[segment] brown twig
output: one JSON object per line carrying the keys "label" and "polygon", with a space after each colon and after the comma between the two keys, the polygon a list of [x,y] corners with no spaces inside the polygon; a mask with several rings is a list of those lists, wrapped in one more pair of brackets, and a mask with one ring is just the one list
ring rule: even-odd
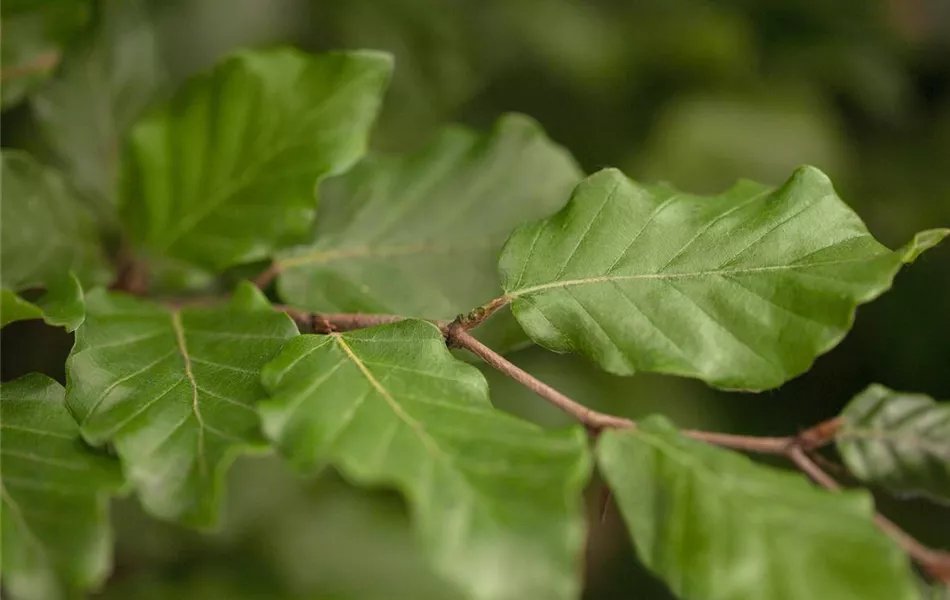
{"label": "brown twig", "polygon": [[[496,307],[493,302],[467,315],[461,315],[453,322],[429,321],[440,327],[445,336],[447,345],[464,349],[481,358],[490,365],[573,417],[594,434],[609,428],[634,428],[638,425],[633,420],[590,409],[526,372],[472,336],[467,330],[481,322],[506,302],[498,302]],[[776,437],[759,437],[693,430],[682,430],[683,435],[710,444],[742,451],[786,456],[800,470],[821,486],[836,492],[843,490],[841,485],[815,462],[808,453],[831,442],[842,424],[839,416],[809,428],[794,436]],[[353,313],[314,313],[276,304],[275,309],[285,312],[295,320],[302,331],[322,334],[366,328],[401,321],[403,316]],[[919,542],[878,512],[873,519],[879,528],[895,540],[905,552],[920,564],[925,571],[942,582],[950,583],[950,553],[931,548]],[[478,311],[476,318],[469,318]]]}
{"label": "brown twig", "polygon": [[589,428],[596,431],[606,428],[623,428],[632,427],[636,424],[628,419],[598,412],[579,403],[529,374],[483,344],[466,331],[464,326],[459,321],[455,321],[446,328],[447,341],[450,345],[468,350],[496,369],[528,388],[549,402],[567,413]]}
{"label": "brown twig", "polygon": [[61,57],[59,52],[51,51],[36,56],[26,62],[9,66],[7,68],[0,70],[0,81],[5,82],[27,75],[51,71],[59,62]]}
{"label": "brown twig", "polygon": [[118,251],[115,258],[117,276],[108,289],[125,292],[137,296],[147,296],[149,287],[149,275],[147,263],[137,258],[128,243],[123,242]]}
{"label": "brown twig", "polygon": [[254,285],[263,291],[279,274],[281,269],[278,261],[274,261],[253,280]]}
{"label": "brown twig", "polygon": [[[928,573],[939,581],[950,584],[950,553],[931,548],[918,541],[889,519],[880,513],[875,513],[874,520],[878,527],[887,534]],[[795,444],[789,446],[786,455],[797,467],[814,481],[823,487],[835,492],[842,492],[842,486],[811,459],[801,445]]]}

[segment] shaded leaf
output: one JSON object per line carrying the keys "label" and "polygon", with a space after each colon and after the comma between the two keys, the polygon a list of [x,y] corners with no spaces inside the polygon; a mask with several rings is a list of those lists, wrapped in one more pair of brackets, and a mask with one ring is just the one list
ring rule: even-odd
{"label": "shaded leaf", "polygon": [[322,177],[344,171],[362,155],[392,67],[390,56],[377,52],[349,52],[310,56],[291,49],[240,52],[220,63],[211,72],[192,79],[165,107],[134,126],[124,155],[120,189],[120,212],[136,243],[149,253],[186,261],[212,270],[265,258],[275,249],[300,239],[310,231],[316,208],[313,188]]}
{"label": "shaded leaf", "polygon": [[642,187],[611,168],[595,174],[578,186],[568,206],[551,218],[522,226],[512,234],[500,258],[501,283],[524,330],[536,341],[553,350],[582,352],[608,371],[619,374],[653,371],[699,378],[717,387],[759,390],[772,388],[806,371],[816,357],[834,347],[851,327],[856,307],[886,291],[899,268],[945,237],[950,230],[926,230],[899,251],[890,251],[873,238],[859,218],[836,195],[828,178],[814,168],[802,167],[778,190],[744,180],[720,196],[696,197],[664,187]]}
{"label": "shaded leaf", "polygon": [[[19,319],[44,317],[50,324],[66,326],[70,330],[78,326],[84,316],[82,286],[108,282],[109,269],[100,244],[98,232],[90,215],[72,194],[59,174],[40,165],[27,154],[19,151],[3,151],[2,156],[2,202],[0,206],[0,250],[3,266],[0,276],[3,290],[2,325]],[[33,288],[47,288],[47,294],[34,304],[16,296],[16,292]]]}
{"label": "shaded leaf", "polygon": [[107,0],[101,5],[95,31],[80,47],[71,50],[58,74],[31,98],[31,104],[42,134],[77,190],[110,215],[114,203],[120,143],[135,120],[154,97],[165,79],[154,28],[142,0]]}
{"label": "shaded leaf", "polygon": [[440,574],[463,588],[472,598],[574,598],[579,591],[579,566],[584,530],[580,499],[590,468],[585,436],[579,427],[560,432],[547,431],[491,408],[486,381],[475,368],[451,357],[439,330],[428,322],[409,320],[389,325],[329,336],[306,335],[293,339],[263,371],[263,381],[272,397],[259,405],[266,433],[296,467],[307,472],[329,462],[361,485],[394,484],[405,493],[426,551]]}
{"label": "shaded leaf", "polygon": [[842,425],[835,436],[838,450],[851,473],[866,482],[881,485],[898,492],[927,495],[939,500],[950,501],[950,403],[944,402],[938,403],[928,396],[894,391],[875,383],[855,397],[842,412]]}
{"label": "shaded leaf", "polygon": [[[387,313],[448,320],[501,293],[492,267],[508,234],[518,223],[549,215],[562,206],[583,174],[567,152],[550,141],[535,122],[517,114],[500,119],[491,135],[481,136],[460,127],[450,127],[419,153],[404,157],[371,157],[346,175],[327,182],[322,189],[320,215],[313,244],[282,252],[277,261],[279,294],[290,304],[315,311]],[[491,323],[495,331],[488,333],[495,347],[524,339],[508,315]]]}
{"label": "shaded leaf", "polygon": [[65,407],[63,386],[46,376],[34,373],[0,385],[0,421],[0,493],[2,497],[2,572],[5,591],[15,598],[50,600],[66,596],[69,592],[98,586],[109,572],[112,558],[111,537],[107,512],[109,495],[120,488],[122,481],[119,463],[109,457],[95,453],[82,443],[77,425]]}
{"label": "shaded leaf", "polygon": [[275,312],[255,287],[244,283],[227,305],[217,307],[170,309],[142,300],[97,290],[87,295],[87,319],[77,332],[76,343],[67,363],[67,404],[80,423],[82,435],[95,446],[112,441],[146,509],[158,517],[201,526],[214,525],[217,519],[223,473],[239,452],[263,445],[254,404],[265,395],[259,383],[259,370],[297,330],[286,314]]}
{"label": "shaded leaf", "polygon": [[634,430],[605,432],[597,448],[598,463],[615,497],[641,561],[656,574],[683,600],[811,600],[822,598],[865,600],[909,600],[917,597],[913,573],[904,552],[873,524],[873,502],[866,492],[833,493],[810,485],[803,476],[755,464],[745,456],[683,437],[665,419],[653,417]]}
{"label": "shaded leaf", "polygon": [[60,62],[62,46],[83,27],[89,16],[89,2],[70,0],[52,2],[20,2],[7,0],[2,7],[2,35],[0,43],[0,105],[5,108],[21,100],[29,91],[48,77]]}

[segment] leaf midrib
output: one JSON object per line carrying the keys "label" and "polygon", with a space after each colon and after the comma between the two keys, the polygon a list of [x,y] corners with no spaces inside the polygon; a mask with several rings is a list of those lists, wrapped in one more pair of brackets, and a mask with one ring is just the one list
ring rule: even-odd
{"label": "leaf midrib", "polygon": [[646,273],[623,275],[606,275],[549,282],[510,291],[506,295],[510,298],[515,298],[548,290],[613,282],[639,280],[668,280],[717,276],[740,275],[764,272],[791,271],[808,268],[830,266],[849,263],[864,262],[878,258],[880,256],[799,264],[779,265],[733,269],[714,269],[690,272],[670,273]]}
{"label": "leaf midrib", "polygon": [[309,264],[323,264],[340,260],[366,258],[389,258],[397,256],[408,256],[418,254],[451,254],[477,250],[496,245],[488,242],[481,242],[468,245],[436,244],[429,243],[382,245],[367,245],[308,253],[277,260],[276,263],[281,270],[287,270]]}
{"label": "leaf midrib", "polygon": [[207,462],[205,454],[205,425],[199,407],[199,388],[192,369],[191,357],[188,350],[183,326],[181,320],[181,312],[176,310],[171,312],[171,320],[179,352],[183,358],[185,373],[192,389],[192,411],[196,419],[198,427],[197,455],[200,471],[203,478],[207,476]]}

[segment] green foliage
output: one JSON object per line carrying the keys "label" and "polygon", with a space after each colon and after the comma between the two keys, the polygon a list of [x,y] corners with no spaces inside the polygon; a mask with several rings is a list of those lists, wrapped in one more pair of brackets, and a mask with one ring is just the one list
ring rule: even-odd
{"label": "green foliage", "polygon": [[108,0],[102,4],[94,33],[66,57],[59,73],[31,97],[31,106],[36,116],[40,132],[74,187],[103,210],[102,216],[114,218],[115,190],[120,146],[128,130],[160,89],[164,79],[154,28],[146,13],[143,0]]}
{"label": "green foliage", "polygon": [[501,282],[517,319],[534,340],[555,351],[584,353],[608,371],[619,374],[652,371],[700,378],[718,387],[751,390],[771,389],[806,371],[816,357],[835,346],[852,326],[856,304],[868,302],[889,288],[899,267],[940,241],[950,230],[924,231],[905,247],[892,253],[874,239],[857,216],[840,201],[826,176],[805,166],[777,190],[744,180],[724,194],[709,198],[685,194],[665,186],[649,188],[634,183],[615,170],[604,170],[579,184],[568,206],[549,219],[524,225],[511,236],[500,259]]}
{"label": "green foliage", "polygon": [[489,403],[487,384],[477,370],[451,356],[438,329],[423,321],[409,321],[330,336],[301,336],[286,345],[281,354],[264,368],[263,381],[272,397],[259,405],[266,433],[296,467],[307,472],[329,462],[361,485],[396,484],[409,500],[420,536],[440,573],[463,586],[471,598],[573,598],[579,592],[576,571],[584,533],[579,497],[588,477],[590,462],[582,429],[552,433],[494,410]]}
{"label": "green foliage", "polygon": [[13,0],[2,3],[3,34],[0,43],[0,68],[3,72],[3,84],[0,88],[0,104],[5,108],[21,100],[24,95],[50,75],[60,61],[62,48],[78,30],[82,28],[89,16],[89,4],[82,0],[66,0],[58,2],[31,2],[27,0]]}
{"label": "green foliage", "polygon": [[725,600],[811,600],[818,598],[866,600],[912,600],[917,598],[912,571],[901,549],[872,523],[873,505],[868,493],[850,492],[838,494],[813,488],[804,478],[759,465],[738,454],[685,438],[663,418],[644,420],[634,432],[605,432],[597,447],[598,464],[614,494],[642,562],[665,581],[677,597],[686,600],[720,599]]}
{"label": "green foliage", "polygon": [[76,343],[67,364],[67,404],[79,423],[83,437],[95,446],[111,441],[125,466],[125,472],[147,509],[156,515],[198,526],[212,526],[218,519],[222,479],[228,465],[239,452],[263,446],[254,405],[265,393],[258,380],[261,366],[276,354],[283,342],[297,333],[289,317],[273,311],[263,295],[247,284],[223,307],[169,309],[156,304],[100,290],[92,292],[87,299],[87,320],[77,332]]}
{"label": "green foliage", "polygon": [[926,395],[897,392],[875,383],[856,396],[842,412],[842,425],[836,436],[838,449],[851,473],[863,480],[898,492],[924,494],[944,501],[950,500],[950,402],[938,403]]}
{"label": "green foliage", "polygon": [[361,156],[391,70],[391,60],[387,54],[375,52],[338,53],[312,57],[288,48],[263,52],[241,52],[219,64],[211,73],[195,77],[162,109],[134,126],[124,157],[119,191],[121,216],[134,242],[143,252],[185,261],[214,270],[267,257],[272,250],[307,235],[313,223],[316,209],[314,189],[321,178],[344,171]]}
{"label": "green foliage", "polygon": [[[282,252],[277,262],[281,272],[278,282],[280,297],[297,307],[328,312],[370,312],[450,319],[501,292],[492,267],[509,232],[521,222],[546,216],[559,209],[582,174],[569,154],[548,139],[536,123],[517,114],[501,118],[490,136],[482,136],[455,126],[446,130],[420,152],[406,157],[371,157],[344,177],[329,181],[324,189],[314,244]],[[494,346],[509,347],[524,340],[509,316],[500,316],[485,334]]]}
{"label": "green foliage", "polygon": [[62,591],[76,591],[99,585],[110,571],[112,552],[107,510],[108,496],[120,487],[122,480],[118,462],[106,456],[95,453],[81,442],[77,425],[65,407],[63,386],[43,375],[30,374],[0,386],[0,427],[2,431],[2,448],[0,452],[0,494],[2,498],[2,574],[5,588],[17,598],[47,600],[59,598]]}
{"label": "green foliage", "polygon": [[[28,155],[18,151],[3,151],[2,156],[2,191],[3,201],[0,205],[0,243],[4,264],[0,276],[3,289],[0,322],[4,325],[15,320],[43,317],[52,325],[61,325],[72,331],[83,321],[83,292],[78,282],[88,285],[106,282],[109,276],[105,257],[99,243],[98,233],[90,214],[75,198],[64,180],[57,172],[41,166]],[[34,304],[18,297],[16,293],[33,288],[45,288],[48,292]]]}
{"label": "green foliage", "polygon": [[[446,347],[461,346],[463,324],[499,352],[535,341],[554,351],[582,353],[611,373],[657,372],[696,378],[720,388],[765,391],[801,374],[850,331],[857,307],[887,291],[898,271],[950,233],[929,229],[895,252],[878,242],[818,169],[802,167],[780,188],[744,180],[722,194],[706,197],[635,183],[613,168],[584,177],[575,159],[527,116],[505,115],[487,135],[451,125],[414,153],[363,156],[393,68],[389,53],[352,50],[314,55],[286,48],[234,52],[154,107],[176,77],[148,1],[101,0],[88,35],[63,59],[57,50],[86,19],[85,5],[4,3],[3,67],[44,58],[3,90],[7,105],[59,68],[28,100],[52,170],[21,150],[3,150],[0,324],[37,317],[75,333],[65,388],[37,373],[2,385],[3,590],[16,598],[65,598],[100,585],[111,565],[106,499],[125,487],[158,520],[208,530],[220,525],[225,475],[235,457],[258,449],[329,486],[326,466],[360,489],[397,489],[412,519],[409,523],[340,500],[308,508],[336,529],[281,511],[268,485],[236,512],[248,529],[273,527],[259,552],[284,565],[271,590],[258,588],[221,566],[182,574],[176,585],[150,573],[119,583],[109,593],[125,596],[301,597],[313,591],[294,579],[331,579],[340,597],[569,598],[580,597],[586,533],[583,496],[593,468],[590,443],[643,564],[682,599],[918,598],[905,552],[874,526],[872,500],[864,491],[832,495],[795,477],[683,435],[659,417],[623,431],[548,430],[494,408],[485,378]],[[854,475],[890,490],[950,498],[947,405],[873,385],[845,410],[836,443]],[[607,57],[574,46],[558,77],[609,81],[611,70],[626,68],[623,34],[585,9],[552,4],[545,19],[560,22],[557,32],[533,22],[530,36],[556,56],[569,33],[610,48]],[[702,51],[667,33],[669,22],[652,32],[682,71],[727,70],[752,38],[723,16],[728,36],[689,20]],[[787,149],[824,147],[788,141],[811,117],[773,129],[774,111],[766,111],[740,147],[757,155],[764,129]],[[585,422],[585,412],[499,357],[486,361]],[[365,556],[368,573],[335,572],[337,547]],[[700,135],[688,164],[723,165],[703,158],[721,145]],[[445,31],[396,38],[436,50]],[[275,288],[233,282],[257,275],[270,262]],[[410,21],[401,4],[364,22]],[[479,86],[466,78],[444,102],[460,103]],[[366,313],[400,315],[400,322],[367,327]],[[433,56],[411,76],[464,58]],[[344,539],[343,529],[379,542],[373,550]],[[537,21],[535,10],[504,9],[513,18]],[[393,92],[429,96],[404,80]],[[696,114],[720,121],[725,103]],[[730,109],[729,119],[748,125],[750,115]],[[712,137],[735,137],[732,120]],[[602,123],[631,136],[627,122]],[[214,297],[167,297],[171,290]],[[106,283],[148,298],[104,290]],[[447,24],[465,27],[461,9]],[[391,556],[411,546],[420,556]]]}

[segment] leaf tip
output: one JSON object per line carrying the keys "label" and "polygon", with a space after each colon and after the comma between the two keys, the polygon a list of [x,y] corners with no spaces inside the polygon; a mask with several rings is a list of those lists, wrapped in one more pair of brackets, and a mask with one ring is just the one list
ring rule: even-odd
{"label": "leaf tip", "polygon": [[950,234],[950,228],[938,228],[922,231],[916,234],[913,239],[900,250],[902,256],[901,260],[905,263],[911,263],[925,251],[930,249],[937,245]]}

